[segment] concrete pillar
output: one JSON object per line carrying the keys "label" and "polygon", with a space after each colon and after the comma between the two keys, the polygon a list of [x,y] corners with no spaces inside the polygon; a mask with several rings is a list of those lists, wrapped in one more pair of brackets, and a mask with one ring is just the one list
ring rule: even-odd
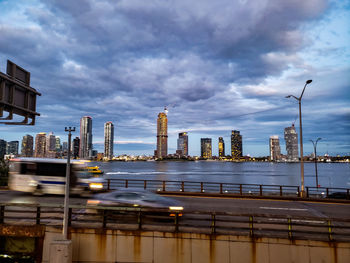
{"label": "concrete pillar", "polygon": [[49,263],[72,263],[72,241],[70,240],[55,240],[50,243],[49,259]]}

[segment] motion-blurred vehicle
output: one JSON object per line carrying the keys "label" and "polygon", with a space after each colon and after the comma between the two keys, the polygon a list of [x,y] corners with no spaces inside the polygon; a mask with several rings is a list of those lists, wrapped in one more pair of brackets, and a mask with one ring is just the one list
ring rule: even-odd
{"label": "motion-blurred vehicle", "polygon": [[337,199],[350,199],[348,194],[345,192],[335,192],[330,194],[329,193],[328,198]]}
{"label": "motion-blurred vehicle", "polygon": [[[8,185],[10,190],[26,192],[30,192],[36,195],[51,194],[65,194],[65,189],[67,160],[57,159],[33,158],[18,158],[16,159],[11,159],[9,167],[9,180]],[[104,178],[96,178],[86,171],[86,162],[72,160],[70,166],[70,193],[84,196],[88,196],[94,193],[104,191]]]}
{"label": "motion-blurred vehicle", "polygon": [[171,214],[169,215],[176,215],[173,213],[178,213],[178,215],[183,215],[181,213],[184,209],[179,202],[173,199],[161,196],[158,194],[148,191],[140,189],[134,188],[124,188],[126,189],[115,190],[111,192],[101,194],[97,194],[87,201],[87,206],[104,207],[135,207],[148,208],[167,209]]}

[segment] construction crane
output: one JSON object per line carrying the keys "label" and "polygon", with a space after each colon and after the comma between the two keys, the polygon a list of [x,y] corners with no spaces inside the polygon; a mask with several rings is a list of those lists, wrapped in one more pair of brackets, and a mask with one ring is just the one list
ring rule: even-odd
{"label": "construction crane", "polygon": [[298,118],[298,114],[297,114],[294,121],[292,125],[294,126],[296,121]]}
{"label": "construction crane", "polygon": [[164,111],[167,116],[168,113],[168,109],[171,107],[175,107],[175,103],[171,103],[173,104],[170,104],[166,106],[164,106]]}

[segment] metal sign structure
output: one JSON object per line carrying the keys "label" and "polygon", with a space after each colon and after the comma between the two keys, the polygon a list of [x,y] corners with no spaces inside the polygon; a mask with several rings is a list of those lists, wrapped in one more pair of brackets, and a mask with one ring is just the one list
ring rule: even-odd
{"label": "metal sign structure", "polygon": [[[37,95],[41,96],[41,93],[40,93],[30,86],[30,73],[7,59],[7,67],[6,74],[0,72],[0,123],[10,125],[35,125],[35,117],[40,115],[36,110],[36,97]],[[21,122],[10,122],[13,118],[14,114],[24,117],[24,120]],[[5,111],[9,113],[7,117],[3,117],[3,112]],[[28,123],[29,119],[32,121]]]}

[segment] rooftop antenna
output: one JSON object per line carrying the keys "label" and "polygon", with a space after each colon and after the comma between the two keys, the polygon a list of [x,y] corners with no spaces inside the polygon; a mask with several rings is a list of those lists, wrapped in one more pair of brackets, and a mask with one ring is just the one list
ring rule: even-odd
{"label": "rooftop antenna", "polygon": [[295,123],[298,118],[298,114],[296,114],[294,121],[292,124],[292,126],[295,126]]}

